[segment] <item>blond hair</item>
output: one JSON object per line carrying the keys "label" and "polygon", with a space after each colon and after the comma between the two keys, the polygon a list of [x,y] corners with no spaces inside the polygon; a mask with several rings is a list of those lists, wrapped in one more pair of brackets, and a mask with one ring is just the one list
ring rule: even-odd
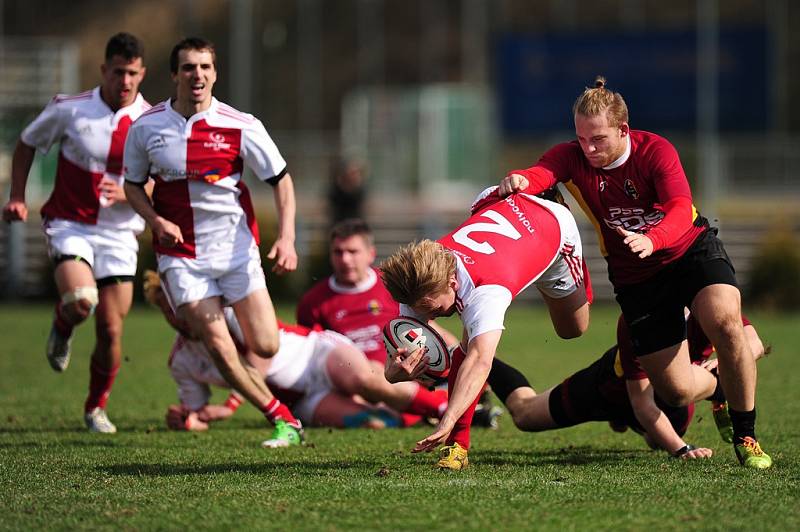
{"label": "blond hair", "polygon": [[447,289],[450,277],[455,273],[456,265],[456,257],[439,243],[426,239],[421,241],[402,246],[383,262],[380,267],[382,274],[383,283],[395,301],[409,305],[415,305],[423,298],[427,296],[435,296],[443,292]]}
{"label": "blond hair", "polygon": [[621,94],[610,90],[606,86],[606,79],[601,76],[597,76],[593,88],[586,88],[583,92],[576,100],[573,106],[573,116],[580,114],[586,117],[594,117],[606,113],[609,126],[616,127],[629,120],[628,109],[626,104]]}

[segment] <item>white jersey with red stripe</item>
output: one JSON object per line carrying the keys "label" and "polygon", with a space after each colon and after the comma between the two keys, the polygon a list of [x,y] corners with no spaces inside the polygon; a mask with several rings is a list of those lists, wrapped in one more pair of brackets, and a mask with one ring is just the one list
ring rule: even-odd
{"label": "white jersey with red stripe", "polygon": [[[305,328],[281,325],[279,332],[280,348],[272,360],[264,379],[275,395],[281,397],[290,396],[293,401],[299,401],[320,391],[328,391],[330,385],[324,365],[327,353],[335,346],[341,344],[354,345],[345,337],[332,331],[318,331]],[[215,366],[207,349],[201,341],[190,340],[178,334],[171,353],[169,365],[172,375],[178,386],[179,400],[191,409],[196,410],[208,403],[210,392],[208,385],[230,388],[228,384]],[[224,311],[229,330],[239,346],[243,345],[243,336],[232,309],[225,306]]]}
{"label": "white jersey with red stripe", "polygon": [[122,185],[122,164],[125,139],[131,125],[150,106],[139,93],[133,103],[114,112],[101,98],[99,86],[77,95],[57,95],[21,134],[21,142],[46,154],[54,144],[60,143],[60,148],[53,192],[41,211],[43,218],[68,220],[115,229],[125,229],[141,232],[144,227],[144,221],[125,201],[106,207],[101,204],[98,185],[104,177]]}
{"label": "white jersey with red stripe", "polygon": [[172,248],[155,245],[161,271],[176,266],[202,270],[238,256],[246,256],[249,248],[258,243],[258,232],[249,192],[242,179],[243,165],[249,166],[260,180],[274,184],[286,173],[286,163],[261,122],[251,115],[240,112],[212,97],[210,108],[186,118],[174,110],[169,100],[160,103],[139,118],[131,128],[125,147],[125,179],[142,185],[150,175],[155,179],[153,202],[156,212],[180,227],[184,242]]}
{"label": "white jersey with red stripe", "polygon": [[[504,314],[514,298],[532,283],[551,298],[567,297],[583,284],[582,247],[576,223],[568,209],[561,204],[525,194],[514,194],[502,199],[497,196],[495,186],[482,192],[473,205],[471,217],[438,241],[455,255],[458,286],[455,304],[469,339],[491,330],[504,330]],[[418,317],[408,305],[401,305],[400,314]]]}

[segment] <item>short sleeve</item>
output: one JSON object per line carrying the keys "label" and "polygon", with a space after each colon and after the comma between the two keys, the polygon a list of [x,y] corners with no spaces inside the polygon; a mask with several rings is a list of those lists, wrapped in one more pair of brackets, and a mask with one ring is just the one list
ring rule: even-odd
{"label": "short sleeve", "polygon": [[504,320],[505,314],[512,301],[512,294],[508,289],[499,285],[486,285],[478,287],[471,291],[469,299],[465,300],[461,316],[463,326],[469,341],[481,334],[496,330],[504,330]]}
{"label": "short sleeve", "polygon": [[135,183],[145,183],[149,176],[150,162],[148,153],[146,149],[146,130],[142,127],[137,127],[135,123],[130,129],[126,138],[123,158],[124,176],[126,180]]}
{"label": "short sleeve", "polygon": [[60,141],[66,131],[66,121],[64,118],[65,110],[58,104],[58,96],[51,100],[45,108],[22,132],[20,138],[23,143],[36,149],[43,154],[47,153],[53,145]]}
{"label": "short sleeve", "polygon": [[287,165],[275,144],[260,121],[255,118],[252,123],[242,130],[241,156],[247,165],[261,181],[274,182],[285,174]]}

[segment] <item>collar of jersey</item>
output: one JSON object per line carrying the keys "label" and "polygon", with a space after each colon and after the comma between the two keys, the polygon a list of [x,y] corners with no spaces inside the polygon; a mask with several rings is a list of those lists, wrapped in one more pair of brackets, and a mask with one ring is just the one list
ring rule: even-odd
{"label": "collar of jersey", "polygon": [[168,98],[166,102],[166,107],[169,112],[182,119],[188,124],[193,123],[206,117],[215,114],[219,104],[218,100],[212,96],[211,104],[207,110],[196,113],[188,118],[185,117],[174,109],[172,105],[172,97]]}
{"label": "collar of jersey", "polygon": [[623,154],[616,160],[607,166],[603,167],[604,170],[609,170],[617,168],[621,166],[629,159],[631,151],[631,136],[629,131],[627,138],[626,148]]}
{"label": "collar of jersey", "polygon": [[129,105],[121,108],[114,112],[110,107],[107,102],[105,102],[101,96],[101,88],[98,84],[92,91],[92,99],[96,100],[106,107],[110,112],[114,113],[115,117],[128,114],[128,111],[136,106],[141,104],[144,98],[140,91],[138,92],[136,97],[133,102]]}
{"label": "collar of jersey", "polygon": [[374,270],[370,268],[366,279],[354,286],[346,286],[338,283],[333,275],[330,276],[329,281],[329,286],[334,292],[345,294],[354,294],[366,292],[376,284],[377,280],[377,275]]}

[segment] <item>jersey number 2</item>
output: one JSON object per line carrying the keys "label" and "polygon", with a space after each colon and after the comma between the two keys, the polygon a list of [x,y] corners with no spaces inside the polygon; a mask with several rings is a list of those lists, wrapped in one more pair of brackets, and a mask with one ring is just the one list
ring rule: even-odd
{"label": "jersey number 2", "polygon": [[514,240],[520,239],[522,235],[509,221],[498,212],[491,210],[487,210],[481,215],[490,219],[495,223],[474,223],[464,226],[453,234],[454,241],[476,252],[488,255],[492,254],[496,251],[494,247],[486,241],[478,242],[469,235],[474,232],[483,232],[499,234]]}

